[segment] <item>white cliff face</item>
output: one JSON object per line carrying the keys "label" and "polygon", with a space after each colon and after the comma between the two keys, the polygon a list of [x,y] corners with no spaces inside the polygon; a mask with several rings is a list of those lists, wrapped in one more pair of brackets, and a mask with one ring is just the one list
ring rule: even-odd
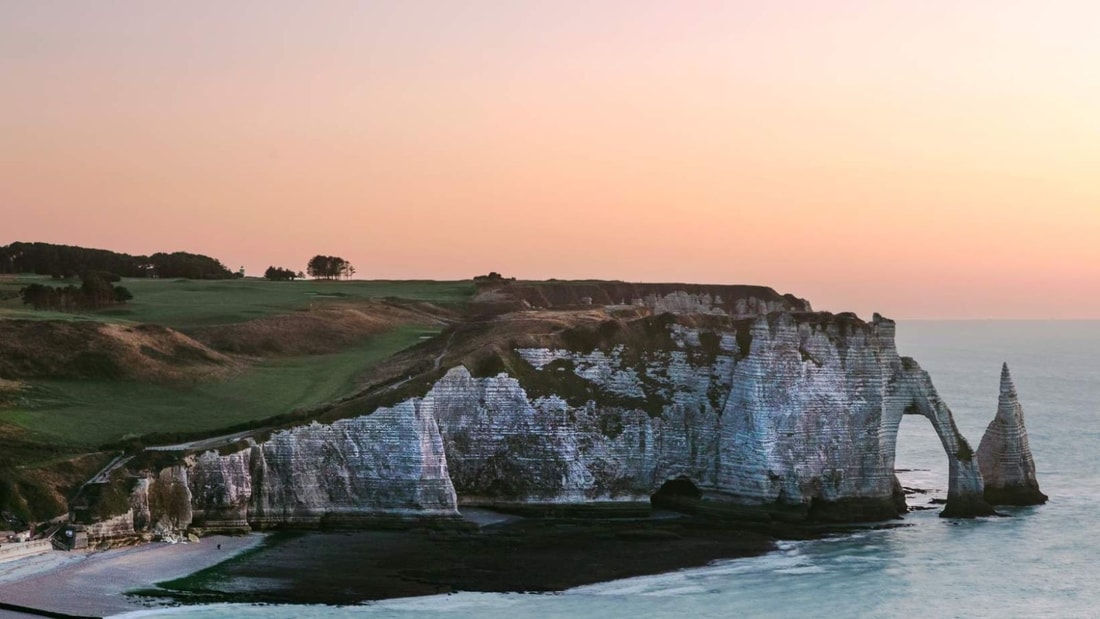
{"label": "white cliff face", "polygon": [[207,527],[343,524],[398,518],[457,518],[455,496],[435,419],[421,409],[418,401],[407,401],[391,408],[380,408],[371,414],[326,424],[315,423],[278,432],[262,443],[253,443],[249,449],[226,455],[209,452],[199,455],[191,469],[191,486],[197,518]]}
{"label": "white cliff face", "polygon": [[869,328],[846,331],[839,325],[800,324],[783,314],[771,324],[762,320],[753,324],[751,353],[736,367],[733,390],[722,414],[721,489],[735,496],[819,508],[845,500],[881,502],[880,512],[888,515],[893,508],[894,477],[891,459],[894,444],[879,435],[880,426],[887,423],[884,397],[895,358],[891,345],[884,345]]}
{"label": "white cliff face", "polygon": [[640,411],[618,411],[614,413],[619,435],[612,440],[596,430],[605,419],[595,407],[572,408],[560,397],[529,398],[517,380],[504,374],[477,380],[462,366],[450,370],[424,398],[422,407],[438,418],[452,479],[461,502],[498,505],[540,503],[583,503],[597,501],[648,500],[648,496],[629,482],[646,471],[645,449],[638,450],[649,431],[646,415]]}
{"label": "white cliff face", "polygon": [[[992,512],[981,500],[982,481],[965,441],[958,434],[949,410],[940,400],[926,374],[913,361],[900,359],[893,344],[893,322],[879,319],[869,325],[854,319],[800,321],[786,313],[756,319],[751,326],[750,350],[742,356],[736,333],[707,333],[708,347],[699,331],[676,324],[669,325],[673,349],[639,352],[620,347],[583,353],[559,349],[523,349],[516,351],[540,376],[522,381],[505,374],[476,379],[463,368],[452,369],[424,400],[439,420],[459,501],[500,505],[517,502],[642,501],[670,479],[688,478],[712,501],[790,509],[805,516],[829,519],[881,519],[899,512],[893,465],[898,424],[906,411],[930,418],[945,447],[951,471],[948,516]],[[531,397],[528,390],[545,378],[538,390],[583,391],[582,397]]]}
{"label": "white cliff face", "polygon": [[448,370],[425,395],[329,424],[312,424],[281,431],[234,454],[207,452],[194,457],[185,470],[196,523],[209,527],[307,525],[418,517],[455,519],[459,503],[502,507],[648,505],[649,498],[670,480],[689,479],[702,494],[702,505],[711,511],[752,509],[787,519],[880,520],[905,511],[894,473],[895,440],[903,413],[929,417],[942,441],[951,471],[947,516],[972,516],[993,512],[982,499],[983,484],[976,460],[924,371],[913,360],[900,358],[894,345],[894,322],[877,317],[869,324],[849,315],[777,313],[740,321],[714,320],[725,327],[699,327],[668,320],[646,323],[646,338],[584,351],[561,348],[522,348],[514,351],[513,373],[476,377],[462,365]]}
{"label": "white cliff face", "polygon": [[1048,497],[1040,491],[1036,477],[1035,466],[1029,445],[1022,409],[1007,364],[1002,367],[998,408],[995,418],[989,425],[981,441],[977,454],[977,459],[985,484],[985,499],[994,504],[1031,505],[1045,503]]}

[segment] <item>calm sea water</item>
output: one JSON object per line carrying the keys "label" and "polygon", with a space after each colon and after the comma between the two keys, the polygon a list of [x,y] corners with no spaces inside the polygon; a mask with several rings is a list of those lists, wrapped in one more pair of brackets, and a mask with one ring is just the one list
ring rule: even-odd
{"label": "calm sea water", "polygon": [[[899,351],[920,361],[955,414],[959,428],[975,447],[996,409],[1001,361],[1009,362],[1024,409],[1041,489],[1051,497],[1047,506],[1003,510],[1013,517],[958,521],[939,519],[938,509],[907,514],[903,528],[861,531],[830,539],[782,544],[776,552],[760,557],[719,562],[703,568],[599,584],[550,595],[498,594],[459,594],[387,601],[360,607],[300,607],[220,605],[138,613],[216,618],[334,617],[486,619],[608,617],[784,617],[797,616],[886,617],[1100,617],[1100,519],[1096,510],[1100,481],[1100,322],[966,322],[901,322],[898,329]],[[914,469],[901,475],[903,485],[932,489],[934,493],[909,497],[913,506],[946,492],[946,458],[928,421],[920,417],[905,418],[899,435],[898,468]]]}

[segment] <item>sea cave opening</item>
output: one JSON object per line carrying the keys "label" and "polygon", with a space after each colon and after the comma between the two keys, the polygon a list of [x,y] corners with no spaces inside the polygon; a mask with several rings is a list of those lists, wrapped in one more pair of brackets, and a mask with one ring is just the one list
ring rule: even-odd
{"label": "sea cave opening", "polygon": [[660,487],[651,497],[651,505],[655,508],[659,508],[688,513],[693,513],[702,496],[702,492],[690,478],[682,476],[664,482]]}

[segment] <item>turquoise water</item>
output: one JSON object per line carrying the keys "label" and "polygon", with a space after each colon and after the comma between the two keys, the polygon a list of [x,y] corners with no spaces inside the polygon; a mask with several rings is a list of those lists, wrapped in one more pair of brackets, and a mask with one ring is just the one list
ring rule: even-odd
{"label": "turquoise water", "polygon": [[[1013,517],[958,521],[937,518],[938,509],[911,513],[903,521],[910,526],[885,530],[866,530],[831,539],[781,544],[777,551],[761,557],[717,562],[707,567],[593,585],[551,595],[499,594],[459,594],[386,601],[359,607],[308,607],[217,605],[130,614],[220,618],[333,617],[486,619],[528,617],[785,617],[798,616],[887,617],[1100,617],[1100,519],[1096,515],[1100,478],[1100,322],[967,322],[901,322],[898,329],[899,352],[916,358],[931,375],[939,391],[955,413],[959,428],[975,447],[996,409],[1001,361],[1009,362],[1024,409],[1040,484],[1051,502],[1036,508],[1001,509]],[[906,417],[901,428],[897,463],[903,485],[932,489],[932,494],[910,496],[910,505],[923,505],[946,490],[946,458],[928,421],[920,417]]]}

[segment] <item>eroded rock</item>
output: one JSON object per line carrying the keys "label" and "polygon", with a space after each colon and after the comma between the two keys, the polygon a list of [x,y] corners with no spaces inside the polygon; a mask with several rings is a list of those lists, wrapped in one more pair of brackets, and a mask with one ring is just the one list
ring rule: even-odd
{"label": "eroded rock", "polygon": [[1049,498],[1040,491],[1036,476],[1035,468],[1024,420],[1023,410],[1018,400],[1017,392],[1006,363],[1002,368],[999,399],[997,412],[982,438],[977,454],[977,460],[985,481],[984,496],[989,503],[1001,505],[1033,505],[1045,503]]}

